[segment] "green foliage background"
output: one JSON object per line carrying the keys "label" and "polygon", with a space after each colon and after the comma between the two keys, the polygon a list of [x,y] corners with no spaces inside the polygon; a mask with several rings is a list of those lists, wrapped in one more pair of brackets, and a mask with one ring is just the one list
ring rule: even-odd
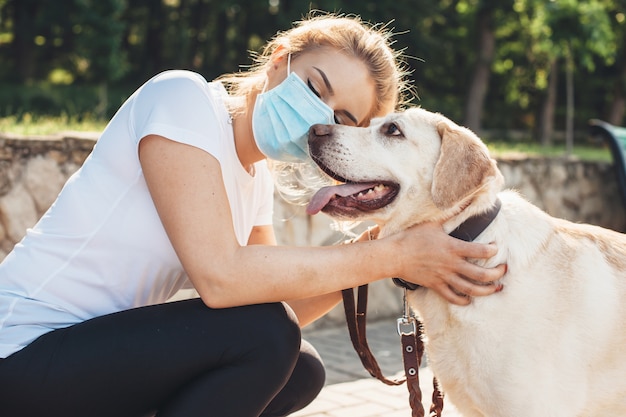
{"label": "green foliage background", "polygon": [[[550,77],[557,79],[554,124],[556,130],[564,130],[566,110],[566,76],[568,68],[573,77],[574,125],[583,131],[589,118],[601,118],[619,124],[626,123],[622,101],[626,93],[626,61],[624,49],[626,0],[451,0],[433,1],[411,0],[119,0],[0,0],[0,117],[45,116],[70,115],[74,118],[109,118],[129,94],[144,81],[160,71],[173,68],[192,69],[211,79],[222,73],[241,70],[250,63],[250,51],[258,51],[264,41],[313,10],[360,15],[364,20],[394,27],[395,47],[404,50],[419,97],[414,103],[462,122],[472,105],[482,108],[481,128],[494,130],[522,130],[530,136],[539,128],[541,111],[545,106]],[[488,63],[489,78],[483,100],[476,100],[469,93],[476,65],[483,59],[481,37],[487,28],[495,37],[495,53]]]}

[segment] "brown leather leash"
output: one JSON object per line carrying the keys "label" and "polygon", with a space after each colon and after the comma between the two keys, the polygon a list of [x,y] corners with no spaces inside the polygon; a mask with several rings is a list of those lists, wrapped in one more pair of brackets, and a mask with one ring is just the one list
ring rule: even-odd
{"label": "brown leather leash", "polygon": [[[422,329],[419,320],[409,313],[405,290],[405,309],[403,317],[398,319],[398,332],[401,337],[402,354],[405,373],[405,378],[392,379],[385,377],[369,347],[366,336],[366,320],[368,285],[358,286],[358,298],[355,303],[354,289],[350,288],[342,291],[343,301],[347,324],[353,346],[366,370],[374,377],[388,385],[400,385],[406,382],[409,393],[409,401],[412,411],[412,417],[425,417],[424,410],[422,403],[422,394],[419,381],[419,368],[424,351],[424,347],[421,338]],[[443,406],[443,395],[435,378],[433,378],[433,385],[434,389],[430,411],[430,416],[441,417]]]}
{"label": "brown leather leash", "polygon": [[[411,312],[407,299],[407,292],[416,289],[420,286],[397,278],[393,278],[394,283],[398,286],[403,288],[404,293],[403,298],[404,309],[403,316],[398,319],[398,332],[401,337],[402,354],[405,371],[405,378],[391,380],[385,377],[369,347],[366,336],[366,320],[368,285],[358,286],[358,299],[355,303],[354,288],[346,289],[342,291],[344,310],[352,344],[366,370],[374,377],[388,385],[400,385],[406,381],[409,393],[409,401],[412,411],[412,417],[424,417],[424,409],[422,403],[422,395],[419,380],[419,369],[424,351],[424,347],[422,339],[422,324]],[[491,209],[481,215],[475,216],[467,220],[449,235],[465,241],[472,241],[477,238],[496,217],[501,207],[501,202],[498,198]],[[434,376],[432,402],[429,412],[431,417],[441,417],[444,397],[436,378]]]}

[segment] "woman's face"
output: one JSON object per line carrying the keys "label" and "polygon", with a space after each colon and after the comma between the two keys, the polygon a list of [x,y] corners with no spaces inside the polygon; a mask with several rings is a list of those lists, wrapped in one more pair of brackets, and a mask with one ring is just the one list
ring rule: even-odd
{"label": "woman's face", "polygon": [[[368,114],[370,115],[375,104],[375,91],[374,84],[364,63],[358,58],[344,54],[332,47],[321,47],[314,50],[301,53],[295,57],[291,58],[290,69],[297,74],[318,97],[334,110],[335,119],[336,123],[355,126],[364,126],[369,124]],[[268,71],[268,89],[273,88],[282,82],[287,76],[287,64],[288,58],[285,54],[279,61],[274,61]]]}

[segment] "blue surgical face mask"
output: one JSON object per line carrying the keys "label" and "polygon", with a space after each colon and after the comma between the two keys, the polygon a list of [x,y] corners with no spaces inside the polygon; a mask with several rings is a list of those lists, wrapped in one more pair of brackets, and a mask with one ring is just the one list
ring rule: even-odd
{"label": "blue surgical face mask", "polygon": [[330,124],[334,123],[334,111],[319,98],[295,72],[290,72],[290,54],[287,68],[288,76],[282,83],[270,90],[259,94],[256,99],[252,119],[253,134],[258,147],[264,155],[272,159],[288,162],[302,162],[308,158],[307,134],[310,127],[316,123]]}

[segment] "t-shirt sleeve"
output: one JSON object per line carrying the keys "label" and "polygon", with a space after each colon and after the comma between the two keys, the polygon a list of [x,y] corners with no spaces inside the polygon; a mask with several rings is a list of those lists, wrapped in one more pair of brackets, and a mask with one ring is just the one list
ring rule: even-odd
{"label": "t-shirt sleeve", "polygon": [[220,131],[219,120],[205,79],[200,75],[191,71],[179,70],[171,70],[159,74],[148,81],[137,91],[133,101],[131,118],[134,131],[134,138],[138,142],[147,135],[154,134],[162,136],[175,141],[197,147],[206,151],[220,159],[221,149],[219,137]]}

